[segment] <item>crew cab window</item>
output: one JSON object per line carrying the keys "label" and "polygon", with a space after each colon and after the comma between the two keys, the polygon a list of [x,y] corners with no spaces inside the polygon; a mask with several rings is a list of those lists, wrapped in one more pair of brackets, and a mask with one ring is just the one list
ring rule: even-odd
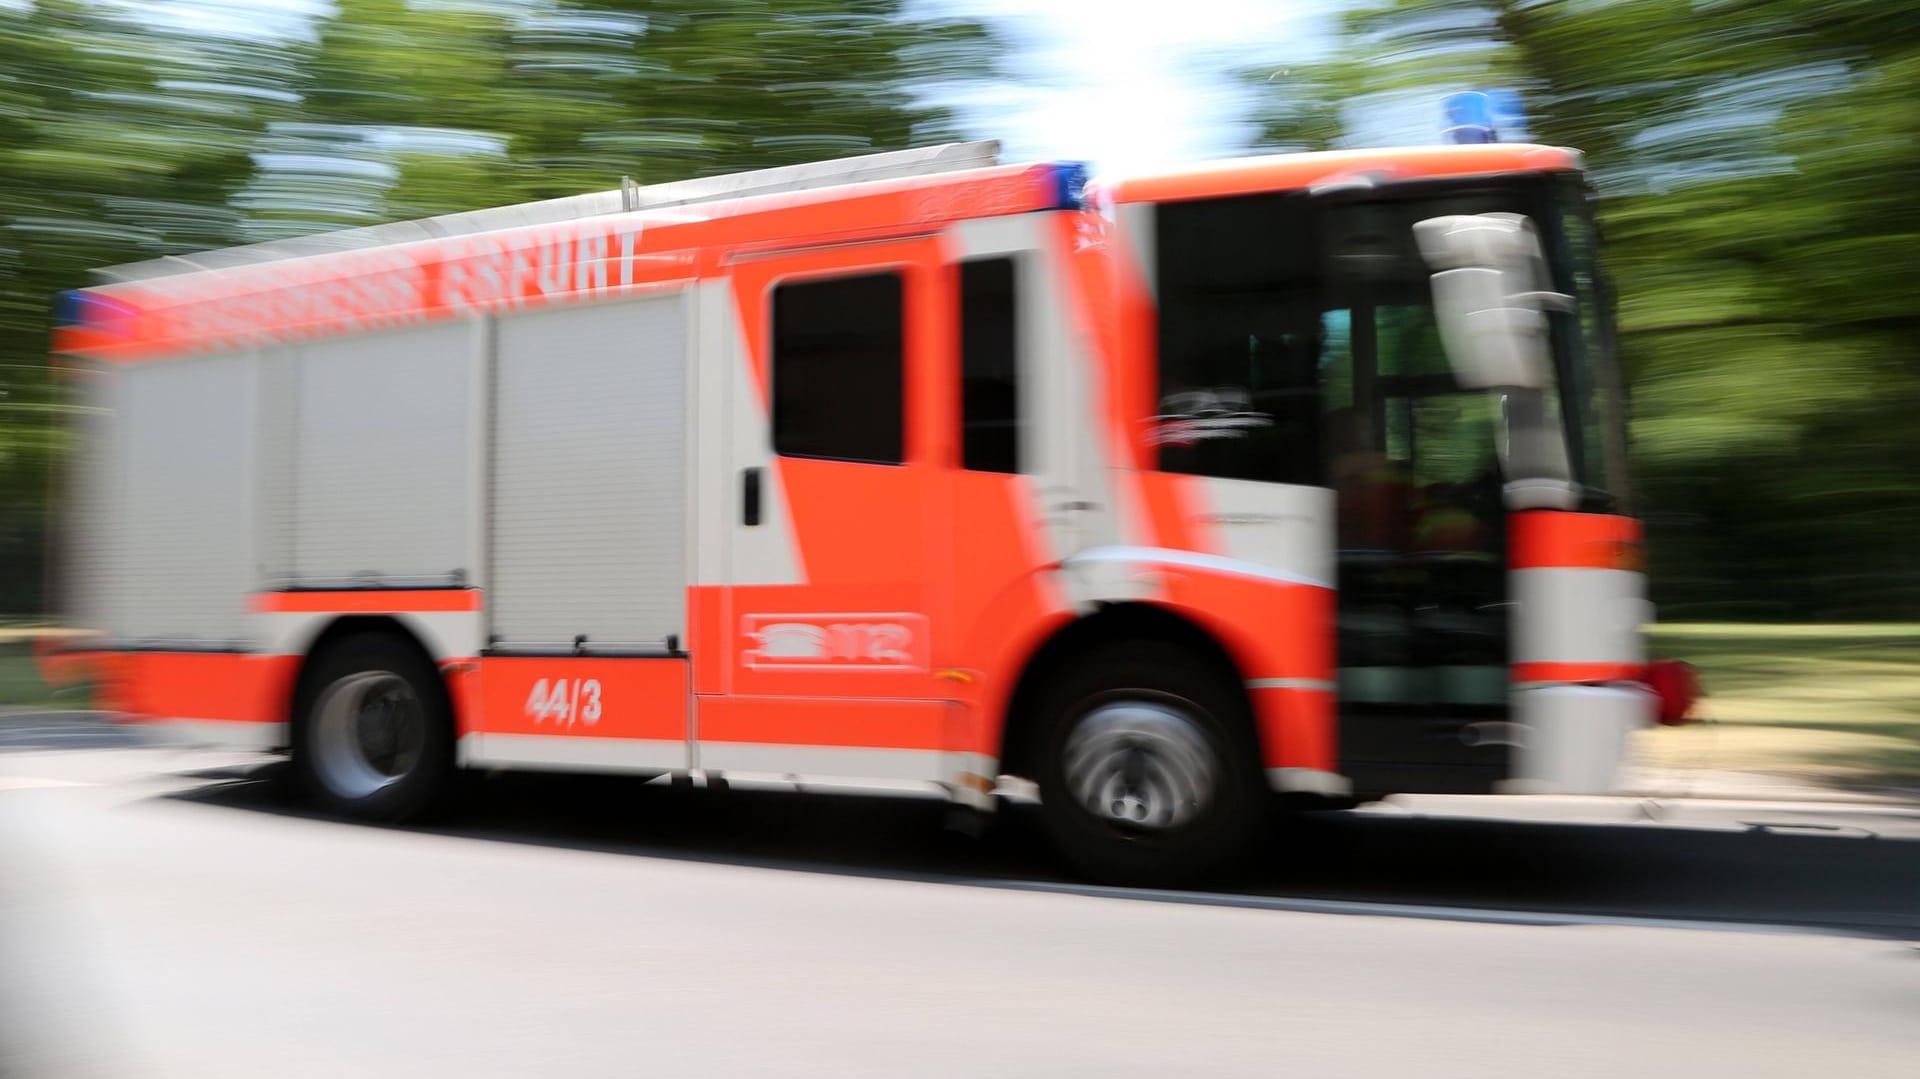
{"label": "crew cab window", "polygon": [[836,278],[795,281],[775,286],[772,299],[772,431],[775,452],[785,456],[899,465],[904,459],[903,286],[899,273],[886,272]]}

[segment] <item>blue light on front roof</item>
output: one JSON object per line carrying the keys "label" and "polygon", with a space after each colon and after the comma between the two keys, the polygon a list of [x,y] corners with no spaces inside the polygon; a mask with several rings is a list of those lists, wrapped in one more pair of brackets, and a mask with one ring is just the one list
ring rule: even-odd
{"label": "blue light on front roof", "polygon": [[1089,177],[1087,166],[1081,163],[1062,163],[1052,166],[1052,178],[1054,185],[1053,206],[1057,209],[1080,209],[1084,207],[1085,187]]}
{"label": "blue light on front roof", "polygon": [[1447,125],[1442,133],[1447,142],[1458,144],[1478,144],[1496,142],[1491,103],[1487,94],[1476,90],[1449,95],[1442,104]]}
{"label": "blue light on front roof", "polygon": [[1450,95],[1442,102],[1446,125],[1443,135],[1447,142],[1458,144],[1484,144],[1521,138],[1526,129],[1526,118],[1518,94],[1510,90],[1464,91]]}

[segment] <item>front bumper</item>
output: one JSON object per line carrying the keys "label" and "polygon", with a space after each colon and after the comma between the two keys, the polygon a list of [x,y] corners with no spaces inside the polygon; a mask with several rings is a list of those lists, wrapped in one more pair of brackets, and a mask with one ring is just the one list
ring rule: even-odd
{"label": "front bumper", "polygon": [[1554,685],[1519,689],[1513,695],[1515,725],[1512,774],[1496,788],[1503,793],[1542,794],[1605,794],[1617,791],[1631,733],[1652,726],[1661,710],[1659,697],[1645,686],[1635,682],[1609,685]]}

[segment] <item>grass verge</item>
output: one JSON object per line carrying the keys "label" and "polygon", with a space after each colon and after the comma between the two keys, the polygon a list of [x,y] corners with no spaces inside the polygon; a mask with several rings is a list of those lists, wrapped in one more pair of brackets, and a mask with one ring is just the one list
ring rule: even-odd
{"label": "grass verge", "polygon": [[0,626],[0,711],[89,708],[92,697],[87,686],[56,687],[48,686],[40,676],[32,650],[34,638],[46,631],[38,629]]}
{"label": "grass verge", "polygon": [[1664,768],[1733,770],[1781,774],[1848,786],[1920,786],[1920,624],[1772,625],[1688,623],[1654,627],[1650,642],[1657,656],[1687,660],[1699,666],[1708,696],[1702,707],[1703,723],[1683,728],[1651,730],[1638,737],[1635,749],[1642,762]]}

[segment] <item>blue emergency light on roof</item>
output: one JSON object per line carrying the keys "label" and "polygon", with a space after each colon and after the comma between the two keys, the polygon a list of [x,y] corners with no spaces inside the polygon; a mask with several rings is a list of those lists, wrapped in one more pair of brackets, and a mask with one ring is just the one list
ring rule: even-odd
{"label": "blue emergency light on roof", "polygon": [[81,325],[84,319],[83,306],[86,300],[86,294],[78,290],[68,290],[59,293],[55,298],[53,314],[53,324],[57,327],[68,327]]}
{"label": "blue emergency light on roof", "polygon": [[1085,189],[1089,176],[1089,170],[1084,163],[1058,163],[1051,166],[1054,189],[1054,205],[1056,209],[1083,209]]}
{"label": "blue emergency light on roof", "polygon": [[1449,95],[1443,104],[1446,126],[1442,134],[1447,142],[1458,144],[1483,144],[1518,138],[1526,127],[1525,116],[1518,94],[1505,90],[1463,92]]}
{"label": "blue emergency light on roof", "polygon": [[131,316],[133,311],[122,303],[88,290],[67,290],[56,295],[53,306],[53,323],[56,328],[84,328],[112,331],[117,323]]}

